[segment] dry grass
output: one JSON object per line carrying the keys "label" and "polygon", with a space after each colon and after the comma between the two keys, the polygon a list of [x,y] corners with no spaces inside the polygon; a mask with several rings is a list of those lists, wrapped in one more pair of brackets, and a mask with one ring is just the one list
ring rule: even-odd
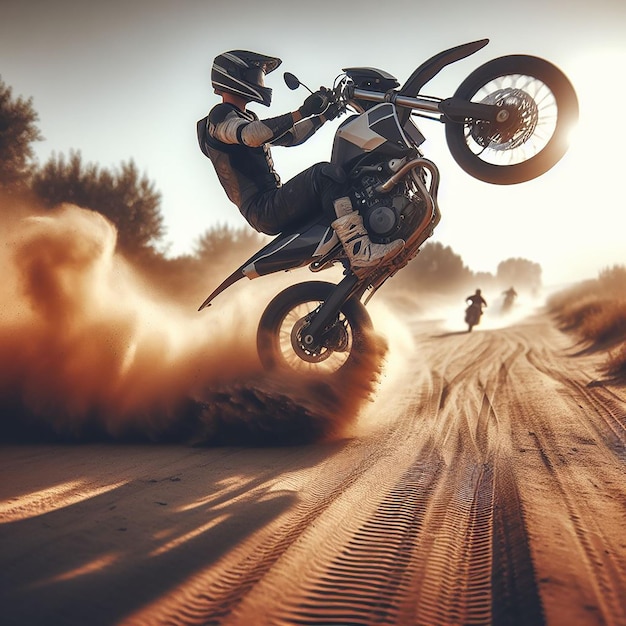
{"label": "dry grass", "polygon": [[597,279],[581,283],[567,290],[555,294],[548,302],[549,309],[558,321],[562,329],[574,333],[586,344],[588,349],[596,351],[601,350],[607,353],[605,372],[614,379],[626,382],[626,266],[615,266],[600,273]]}

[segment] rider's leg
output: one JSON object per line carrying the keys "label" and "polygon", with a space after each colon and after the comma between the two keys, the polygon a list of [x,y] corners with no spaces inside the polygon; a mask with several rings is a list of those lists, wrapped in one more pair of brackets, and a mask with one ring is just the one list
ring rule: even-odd
{"label": "rider's leg", "polygon": [[346,176],[342,168],[330,163],[322,163],[314,167],[314,186],[322,201],[323,209],[329,217],[332,226],[343,246],[352,269],[357,276],[365,273],[372,268],[396,255],[404,246],[404,241],[400,239],[387,244],[376,244],[371,241],[360,214],[354,210],[350,198],[345,194],[346,184]]}
{"label": "rider's leg", "polygon": [[334,200],[334,207],[337,218],[331,224],[342,244],[354,273],[358,276],[364,274],[372,268],[392,258],[404,248],[404,241],[400,239],[393,241],[388,244],[379,244],[371,242],[363,223],[361,215],[353,209],[350,198],[342,197]]}
{"label": "rider's leg", "polygon": [[[315,165],[295,176],[271,195],[272,214],[282,219],[272,221],[280,222],[283,228],[301,220],[304,216],[316,214],[321,207],[343,246],[354,273],[360,276],[379,264],[390,259],[404,247],[404,241],[400,239],[387,244],[372,243],[359,213],[353,210],[350,198],[345,195],[347,184],[346,175],[342,168],[333,164],[324,162]],[[269,216],[271,212],[262,212],[264,216]]]}

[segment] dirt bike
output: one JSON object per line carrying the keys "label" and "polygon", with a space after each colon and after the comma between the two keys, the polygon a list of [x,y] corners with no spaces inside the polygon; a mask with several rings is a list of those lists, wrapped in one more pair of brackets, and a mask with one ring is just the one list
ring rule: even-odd
{"label": "dirt bike", "polygon": [[502,313],[508,313],[512,310],[517,294],[513,291],[507,290],[509,291],[503,292],[504,297],[501,309]]}
{"label": "dirt bike", "polygon": [[[385,243],[401,238],[406,242],[403,251],[359,277],[351,269],[342,246],[324,216],[293,232],[282,232],[227,277],[201,305],[199,311],[210,305],[214,298],[240,279],[257,277],[307,266],[316,273],[341,263],[344,277],[336,284],[324,281],[309,281],[289,286],[271,301],[261,316],[257,334],[257,351],[264,367],[335,373],[349,371],[373,348],[372,323],[365,305],[378,289],[417,255],[423,243],[431,236],[441,217],[437,199],[440,177],[437,166],[420,150],[425,138],[415,121],[417,117],[445,124],[446,143],[456,163],[468,174],[485,182],[504,185],[520,183],[538,177],[555,165],[566,152],[568,135],[578,116],[578,100],[569,79],[555,66],[542,58],[523,55],[502,56],[487,62],[470,73],[451,97],[444,98],[422,95],[423,86],[448,65],[479,51],[490,41],[486,38],[440,52],[416,68],[402,86],[393,75],[372,67],[346,67],[324,94],[329,102],[350,115],[337,127],[330,162],[342,166],[348,177],[352,204],[359,210],[372,242]],[[298,88],[302,83],[292,74],[283,75],[289,89]]]}
{"label": "dirt bike", "polygon": [[466,308],[465,315],[465,321],[468,326],[468,332],[471,332],[474,326],[478,325],[483,312],[479,303],[473,303]]}

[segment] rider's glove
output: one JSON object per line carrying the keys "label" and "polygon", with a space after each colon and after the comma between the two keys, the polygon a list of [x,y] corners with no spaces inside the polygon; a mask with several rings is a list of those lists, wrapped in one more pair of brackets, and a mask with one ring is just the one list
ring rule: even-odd
{"label": "rider's glove", "polygon": [[320,90],[308,96],[304,102],[298,110],[303,119],[314,115],[318,115],[324,112],[328,105],[328,98],[323,90]]}
{"label": "rider's glove", "polygon": [[327,107],[323,113],[324,118],[328,121],[332,120],[339,116],[341,112],[340,106],[336,103],[332,103]]}

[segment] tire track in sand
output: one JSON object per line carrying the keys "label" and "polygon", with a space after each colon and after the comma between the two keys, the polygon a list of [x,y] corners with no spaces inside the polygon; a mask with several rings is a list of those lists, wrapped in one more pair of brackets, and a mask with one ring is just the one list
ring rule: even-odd
{"label": "tire track in sand", "polygon": [[428,407],[438,407],[412,464],[346,544],[335,546],[335,555],[301,597],[289,604],[277,624],[488,624],[509,623],[536,625],[544,622],[532,564],[519,493],[508,469],[507,446],[499,446],[501,417],[496,414],[490,399],[504,385],[510,366],[526,348],[513,341],[504,357],[486,378],[482,367],[463,360],[463,366],[446,377],[447,361],[442,370],[433,371],[432,381],[440,381],[439,392],[434,384]]}
{"label": "tire track in sand", "polygon": [[[522,497],[527,503],[533,524],[530,530],[536,569],[540,577],[541,591],[549,621],[559,618],[564,623],[580,623],[580,615],[586,615],[585,624],[626,624],[626,557],[620,547],[622,533],[609,520],[623,518],[626,508],[621,491],[612,488],[625,474],[623,465],[624,431],[615,397],[607,396],[600,387],[588,387],[576,365],[557,352],[533,345],[513,374],[508,405],[517,407],[518,422],[513,439],[526,462],[515,462],[516,472],[523,485]],[[549,494],[550,508],[541,512],[536,510],[537,492]],[[546,556],[541,536],[551,536],[552,552]]]}

